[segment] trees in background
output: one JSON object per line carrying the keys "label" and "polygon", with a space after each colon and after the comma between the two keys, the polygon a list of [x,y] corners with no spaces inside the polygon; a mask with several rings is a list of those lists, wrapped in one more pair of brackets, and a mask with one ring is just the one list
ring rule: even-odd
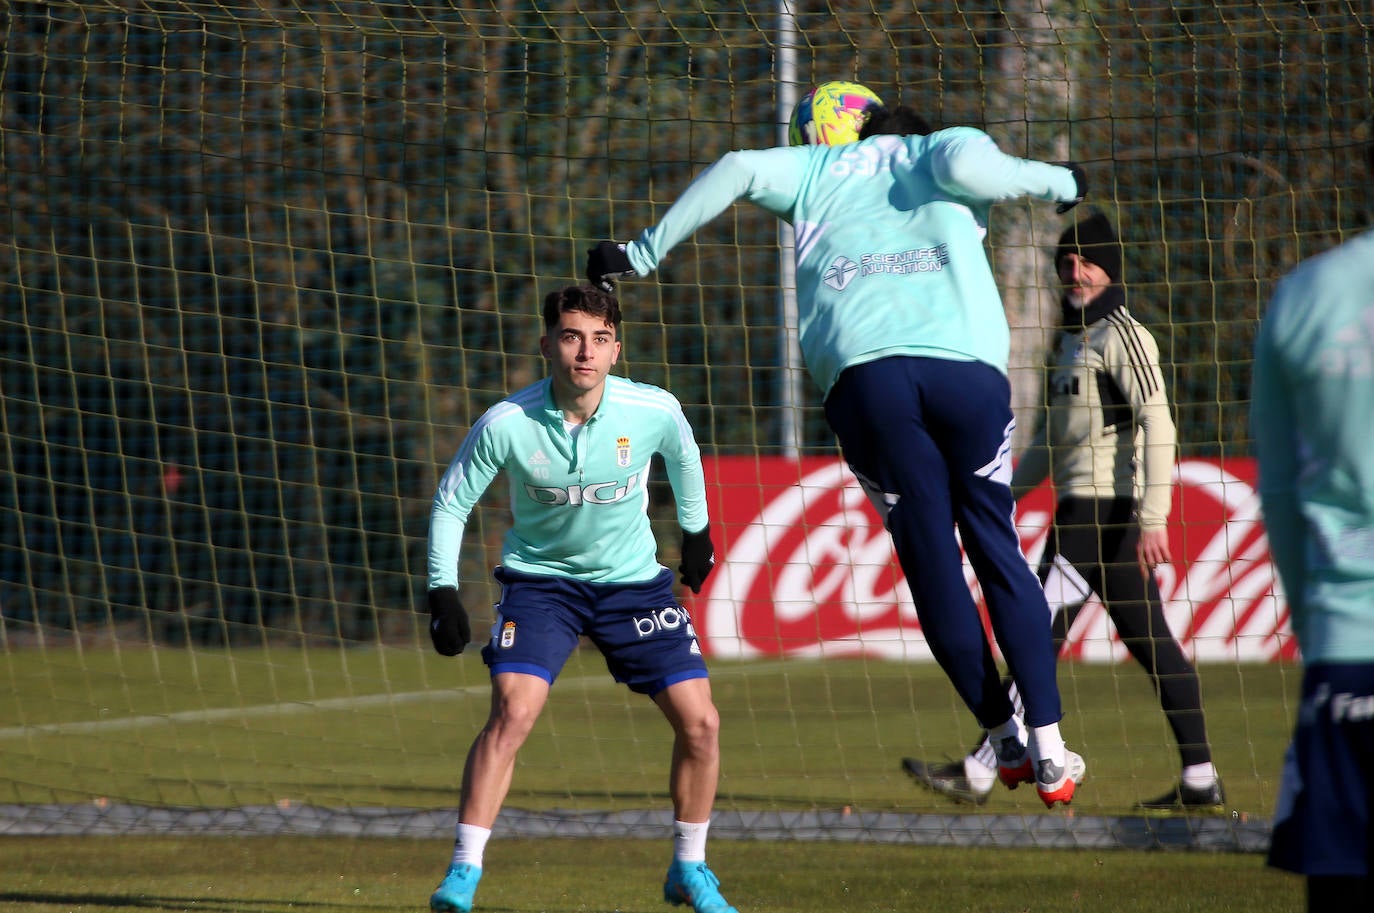
{"label": "trees in background", "polygon": [[[5,344],[0,366],[6,446],[0,453],[0,609],[9,620],[128,623],[151,635],[257,639],[268,630],[360,641],[389,636],[423,585],[422,549],[433,482],[471,421],[496,397],[537,377],[538,303],[550,286],[577,279],[586,245],[649,225],[700,169],[731,148],[770,145],[776,135],[771,24],[741,4],[701,2],[585,13],[573,2],[468,4],[410,3],[182,4],[171,14],[140,3],[16,3],[3,21],[0,120],[5,188],[0,238]],[[798,14],[805,79],[856,78],[942,124],[975,123],[1018,154],[1086,162],[1095,202],[1121,225],[1134,310],[1156,331],[1171,369],[1183,448],[1191,454],[1244,454],[1250,337],[1273,279],[1364,222],[1369,191],[1348,179],[1369,133],[1371,65],[1364,24],[1333,0],[1267,9],[1224,6],[1022,13],[990,3],[878,16],[859,2],[812,4]],[[629,371],[677,392],[706,448],[770,453],[777,423],[776,234],[772,218],[742,207],[678,250],[653,282],[625,284]],[[1019,363],[1030,366],[1051,275],[1046,255],[1063,224],[1045,212],[1009,211],[996,218],[990,241],[1023,333]],[[494,555],[497,505],[479,510],[468,578],[483,586]],[[806,407],[806,449],[833,448],[814,401]]]}

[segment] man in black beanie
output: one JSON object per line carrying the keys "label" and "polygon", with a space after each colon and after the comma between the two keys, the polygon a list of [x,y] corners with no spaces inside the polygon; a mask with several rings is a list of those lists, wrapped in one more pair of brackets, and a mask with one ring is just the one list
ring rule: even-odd
{"label": "man in black beanie", "polygon": [[1122,277],[1122,251],[1120,242],[1106,216],[1099,211],[1066,229],[1061,236],[1055,254],[1056,270],[1065,286],[1066,296],[1075,290],[1063,277],[1062,265],[1066,256],[1075,255],[1094,264],[1102,270],[1112,285],[1120,284]]}
{"label": "man in black beanie", "polygon": [[[1178,784],[1163,795],[1137,804],[1147,812],[1223,811],[1225,801],[1208,742],[1197,671],[1167,626],[1154,568],[1171,560],[1167,529],[1171,502],[1176,436],[1155,339],[1127,310],[1122,278],[1122,246],[1108,218],[1098,211],[1062,232],[1055,254],[1055,268],[1062,287],[1061,320],[1046,390],[1046,409],[1034,439],[1015,467],[1011,485],[1018,499],[1051,475],[1059,503],[1038,572],[1053,611],[1056,652],[1062,646],[1080,608],[1096,592],[1129,652],[1150,675],[1181,754],[1182,774]],[[996,760],[986,740],[962,762],[933,763],[907,758],[903,768],[920,784],[956,799],[982,805],[991,789]]]}

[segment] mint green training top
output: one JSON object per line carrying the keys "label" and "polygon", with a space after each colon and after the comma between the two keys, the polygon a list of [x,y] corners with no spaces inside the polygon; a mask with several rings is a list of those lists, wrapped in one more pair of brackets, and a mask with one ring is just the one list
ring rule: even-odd
{"label": "mint green training top", "polygon": [[665,569],[657,561],[657,546],[647,514],[649,468],[653,454],[661,454],[675,498],[678,521],[684,530],[696,533],[707,526],[708,518],[700,451],[678,400],[662,388],[609,375],[599,407],[574,435],[565,426],[561,410],[555,405],[547,378],[515,393],[488,409],[470,430],[440,482],[432,504],[428,557],[428,587],[458,586],[459,557],[464,530],[473,507],[500,471],[507,473],[513,522],[504,539],[502,564],[517,571],[601,583],[627,583],[651,580]]}
{"label": "mint green training top", "polygon": [[1269,544],[1290,607],[1291,623],[1305,663],[1374,662],[1374,232],[1367,232],[1298,265],[1277,284],[1256,341],[1251,398],[1251,424],[1259,465],[1259,486]]}
{"label": "mint green training top", "polygon": [[625,247],[631,263],[641,277],[654,270],[673,247],[741,198],[795,226],[799,343],[810,375],[826,394],[845,368],[892,355],[914,355],[987,363],[1006,373],[1009,354],[1009,327],[983,245],[991,204],[1023,196],[1068,202],[1077,198],[1078,186],[1069,168],[1007,156],[980,130],[961,126],[922,136],[878,136],[842,146],[803,146],[731,152],[698,176],[658,223]]}

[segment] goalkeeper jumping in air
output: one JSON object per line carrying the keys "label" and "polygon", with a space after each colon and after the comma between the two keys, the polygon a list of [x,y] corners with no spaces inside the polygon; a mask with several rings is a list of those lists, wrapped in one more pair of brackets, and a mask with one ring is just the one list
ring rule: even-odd
{"label": "goalkeeper jumping in air", "polygon": [[657,546],[648,516],[648,474],[655,453],[662,457],[682,531],[681,583],[698,592],[714,566],[700,451],[678,400],[665,390],[609,374],[621,354],[621,310],[615,297],[596,287],[569,286],[547,295],[543,308],[544,334],[539,343],[550,376],[497,402],[474,424],[440,482],[432,503],[428,556],[428,592],[433,647],[444,656],[458,655],[471,639],[469,617],[458,595],[460,546],[470,512],[499,472],[509,481],[512,522],[495,576],[501,587],[495,625],[481,654],[491,673],[491,714],[466,757],[452,863],[429,901],[432,913],[467,913],[472,909],[486,845],[512,781],[517,754],[543,710],[553,683],[583,635],[600,650],[614,679],[655,702],[675,732],[669,786],[674,808],[674,856],[664,884],[664,900],[704,913],[733,913],[705,859],[707,833],[719,774],[719,717],[693,626],[673,593],[673,573],[656,561]]}
{"label": "goalkeeper jumping in air", "polygon": [[[676,245],[739,200],[747,200],[795,227],[800,342],[807,369],[823,393],[825,414],[849,465],[889,530],[927,641],[936,659],[995,746],[1001,780],[1010,788],[1033,781],[1046,807],[1069,803],[1086,770],[1082,758],[1065,748],[1059,726],[1062,714],[1047,600],[1020,550],[1010,486],[1012,417],[1008,376],[1010,329],[983,245],[991,204],[1027,196],[1057,203],[1063,213],[1085,197],[1082,168],[1027,160],[1005,155],[982,130],[959,127],[932,132],[910,107],[883,108],[863,85],[830,83],[805,96],[793,117],[791,147],[731,152],[696,178],[658,223],[627,244],[602,242],[588,252],[589,281],[610,289],[618,278],[652,273]],[[956,527],[985,597],[994,634],[1025,703],[1024,723],[1016,716],[964,576]],[[863,125],[857,134],[843,129],[848,118]]]}

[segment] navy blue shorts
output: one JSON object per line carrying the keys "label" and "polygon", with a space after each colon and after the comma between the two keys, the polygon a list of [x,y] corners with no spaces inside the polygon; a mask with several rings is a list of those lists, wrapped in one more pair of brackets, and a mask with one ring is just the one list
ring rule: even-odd
{"label": "navy blue shorts", "polygon": [[490,641],[481,653],[492,674],[513,671],[537,676],[552,684],[582,636],[587,636],[601,652],[614,679],[638,693],[652,696],[670,685],[688,679],[708,677],[706,666],[688,613],[675,598],[673,573],[665,568],[654,580],[631,584],[596,584],[567,578],[533,575],[498,567],[493,575],[502,587]]}
{"label": "navy blue shorts", "polygon": [[1310,876],[1374,877],[1374,815],[1371,808],[1371,785],[1374,781],[1374,663],[1311,665],[1304,670],[1301,702],[1293,740],[1285,757],[1268,860],[1270,866]]}

